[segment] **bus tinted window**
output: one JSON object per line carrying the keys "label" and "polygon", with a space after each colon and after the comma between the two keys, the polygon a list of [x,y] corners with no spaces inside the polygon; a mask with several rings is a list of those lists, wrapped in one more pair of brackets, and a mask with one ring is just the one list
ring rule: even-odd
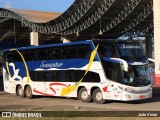
{"label": "bus tinted window", "polygon": [[24,57],[26,61],[34,61],[35,59],[35,52],[32,50],[28,51],[23,51],[22,54],[23,52],[23,57]]}
{"label": "bus tinted window", "polygon": [[41,49],[43,50],[39,49],[41,50],[37,50],[37,60],[47,60],[48,58],[48,53],[47,49]]}
{"label": "bus tinted window", "polygon": [[13,52],[7,53],[5,54],[6,58],[6,61],[9,62],[22,62],[22,60],[21,55],[23,56],[26,62],[27,61],[31,61],[35,60],[35,53],[32,51],[18,51],[22,54],[20,55],[20,54],[14,51]]}
{"label": "bus tinted window", "polygon": [[76,77],[75,76],[75,70],[68,70],[67,73],[67,78],[66,76],[67,81],[74,82],[75,82]]}
{"label": "bus tinted window", "polygon": [[54,60],[63,59],[64,58],[63,55],[63,49],[61,48],[51,48],[53,49],[49,49],[48,55],[49,53],[49,58],[50,60]]}
{"label": "bus tinted window", "polygon": [[92,72],[89,71],[85,77],[84,78],[83,82],[92,82],[95,83],[93,82],[99,83],[100,81],[100,77],[98,73]]}
{"label": "bus tinted window", "polygon": [[78,52],[78,57],[80,58],[89,59],[91,54],[91,49],[89,45],[84,45],[82,46],[77,48]]}
{"label": "bus tinted window", "polygon": [[65,59],[73,59],[77,58],[76,49],[72,48],[65,48],[63,52],[64,58]]}
{"label": "bus tinted window", "polygon": [[54,60],[65,59],[74,59],[79,58],[88,59],[90,58],[91,50],[90,46],[88,45],[78,45],[74,46],[66,46],[53,48],[49,49],[48,53],[49,57],[50,60]]}
{"label": "bus tinted window", "polygon": [[62,70],[63,71],[56,71],[56,76],[54,81],[61,82],[67,82],[66,79],[66,71]]}
{"label": "bus tinted window", "polygon": [[[53,60],[70,59],[79,59],[77,58],[85,59],[89,59],[92,51],[90,46],[88,45],[78,45],[74,46],[64,46],[52,48],[41,49],[37,49],[36,51],[33,49],[34,50],[20,51],[22,54],[26,61],[33,61],[35,60],[39,61],[46,60]],[[10,52],[8,56],[7,57],[8,61],[17,62],[15,61],[19,62],[17,61],[22,61],[21,56],[16,52]]]}
{"label": "bus tinted window", "polygon": [[14,57],[13,61],[17,62],[22,61],[22,59],[20,55],[16,52],[16,53],[13,54],[13,59]]}
{"label": "bus tinted window", "polygon": [[135,43],[118,43],[116,44],[120,55],[120,59],[121,58],[125,60],[138,60],[139,61],[146,60],[146,57],[143,49],[139,44]]}
{"label": "bus tinted window", "polygon": [[108,43],[107,45],[106,43],[102,45],[103,44],[101,44],[98,49],[98,53],[100,57],[117,57],[116,51],[115,50],[113,46],[113,45]]}
{"label": "bus tinted window", "polygon": [[11,53],[7,53],[5,54],[6,58],[6,61],[9,62],[13,62],[13,54]]}
{"label": "bus tinted window", "polygon": [[[42,82],[41,81],[51,82],[55,81],[53,82],[79,82],[82,78],[84,76],[85,72],[84,70],[63,70],[59,71],[30,71],[30,74],[31,80],[36,81]],[[89,71],[83,79],[83,82],[91,82],[96,83],[100,82],[100,77],[98,73],[93,72]]]}
{"label": "bus tinted window", "polygon": [[122,83],[121,68],[119,63],[116,63],[107,61],[107,62],[103,60],[102,61],[102,62],[106,76],[107,78],[116,82],[121,83]]}

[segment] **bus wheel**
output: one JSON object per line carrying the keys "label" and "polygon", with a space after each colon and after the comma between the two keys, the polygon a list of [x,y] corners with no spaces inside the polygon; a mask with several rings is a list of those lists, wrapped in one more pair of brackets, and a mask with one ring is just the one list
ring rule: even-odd
{"label": "bus wheel", "polygon": [[18,86],[17,91],[17,95],[23,98],[24,98],[25,94],[24,96],[24,91],[22,87],[23,86]]}
{"label": "bus wheel", "polygon": [[89,103],[90,102],[92,98],[91,97],[88,93],[86,88],[81,88],[78,94],[79,99],[83,102]]}
{"label": "bus wheel", "polygon": [[93,101],[98,104],[102,104],[105,103],[106,100],[103,99],[103,95],[101,90],[98,88],[94,90],[92,96]]}
{"label": "bus wheel", "polygon": [[33,98],[32,91],[32,90],[30,86],[27,86],[25,90],[25,92],[26,98],[30,98],[29,99]]}

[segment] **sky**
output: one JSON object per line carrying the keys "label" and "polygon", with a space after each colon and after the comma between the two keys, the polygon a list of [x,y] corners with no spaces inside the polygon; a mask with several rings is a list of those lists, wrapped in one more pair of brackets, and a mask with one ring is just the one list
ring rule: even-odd
{"label": "sky", "polygon": [[15,8],[17,9],[32,10],[47,11],[52,12],[62,12],[62,13],[76,0],[0,0],[0,8]]}

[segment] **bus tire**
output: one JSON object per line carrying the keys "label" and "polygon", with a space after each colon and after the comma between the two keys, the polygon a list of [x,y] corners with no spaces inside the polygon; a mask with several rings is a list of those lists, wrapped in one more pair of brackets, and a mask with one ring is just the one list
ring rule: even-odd
{"label": "bus tire", "polygon": [[106,102],[105,101],[107,100],[103,99],[103,95],[101,90],[98,88],[94,90],[92,96],[93,101],[98,104],[102,104]]}
{"label": "bus tire", "polygon": [[32,90],[30,86],[27,86],[25,90],[25,94],[26,98],[31,99],[33,98]]}
{"label": "bus tire", "polygon": [[78,94],[78,98],[83,102],[88,103],[90,102],[92,98],[90,97],[92,96],[88,94],[87,89],[83,87],[84,88],[81,88]]}
{"label": "bus tire", "polygon": [[23,86],[18,86],[17,91],[17,95],[23,98],[25,97],[24,91],[22,87]]}

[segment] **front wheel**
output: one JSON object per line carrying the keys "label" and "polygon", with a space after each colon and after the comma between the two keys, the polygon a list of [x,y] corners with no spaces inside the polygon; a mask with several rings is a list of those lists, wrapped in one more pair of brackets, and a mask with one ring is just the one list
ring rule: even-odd
{"label": "front wheel", "polygon": [[94,90],[92,96],[93,101],[98,104],[102,104],[106,102],[105,101],[107,100],[103,99],[103,95],[101,90],[98,88]]}
{"label": "front wheel", "polygon": [[32,90],[30,86],[27,86],[25,90],[25,91],[26,98],[30,98],[29,99],[33,98]]}
{"label": "front wheel", "polygon": [[88,95],[88,92],[86,88],[81,88],[78,95],[79,99],[83,102],[89,103],[90,102],[92,98],[91,97],[89,93]]}

